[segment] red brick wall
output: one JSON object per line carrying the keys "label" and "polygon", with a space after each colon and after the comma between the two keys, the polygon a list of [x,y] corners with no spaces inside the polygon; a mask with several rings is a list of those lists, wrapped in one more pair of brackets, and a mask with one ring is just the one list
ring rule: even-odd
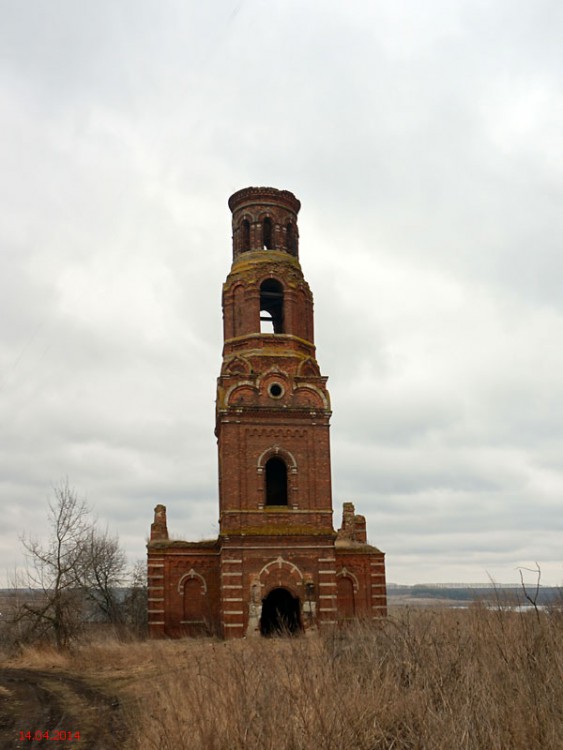
{"label": "red brick wall", "polygon": [[[202,548],[190,549],[189,543],[180,546],[176,543],[164,542],[157,547],[149,545],[149,627],[151,634],[178,637],[185,635],[217,634],[221,631],[219,560],[219,548],[217,543],[211,543],[209,549]],[[190,581],[197,581],[200,585],[203,601],[199,608],[200,622],[186,622],[184,615],[184,585]],[[163,616],[157,616],[158,603],[162,599]],[[152,608],[154,617],[150,617]]]}
{"label": "red brick wall", "polygon": [[337,577],[346,577],[351,579],[354,583],[355,616],[359,618],[374,618],[386,616],[386,591],[384,554],[366,545],[365,549],[360,548],[345,550],[337,548],[336,552],[337,566]]}

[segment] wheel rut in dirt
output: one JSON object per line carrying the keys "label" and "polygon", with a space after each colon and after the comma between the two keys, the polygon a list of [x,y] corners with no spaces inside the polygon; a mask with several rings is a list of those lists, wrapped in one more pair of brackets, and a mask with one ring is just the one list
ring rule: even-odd
{"label": "wheel rut in dirt", "polygon": [[[11,668],[1,668],[0,673],[0,750],[28,747],[37,748],[54,748],[63,746],[80,750],[112,750],[126,746],[126,735],[120,703],[116,696],[98,688],[67,672]],[[26,735],[29,731],[33,737],[48,733],[48,737],[31,741],[21,738],[21,731]],[[76,739],[61,741],[65,733],[71,733]]]}

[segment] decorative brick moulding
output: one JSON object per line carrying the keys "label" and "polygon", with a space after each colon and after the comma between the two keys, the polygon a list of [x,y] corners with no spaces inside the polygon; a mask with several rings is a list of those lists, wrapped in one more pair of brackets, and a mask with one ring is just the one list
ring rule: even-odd
{"label": "decorative brick moulding", "polygon": [[233,261],[222,295],[224,330],[223,360],[217,386],[215,434],[218,440],[220,533],[217,539],[201,542],[169,540],[165,507],[157,504],[148,547],[148,613],[150,634],[154,637],[177,637],[213,634],[228,638],[304,631],[357,618],[374,619],[386,616],[385,554],[367,543],[365,517],[355,514],[353,503],[344,503],[341,529],[333,530],[329,427],[331,412],[329,393],[317,362],[314,342],[313,297],[300,268],[297,217],[301,204],[291,192],[251,186],[236,193],[229,199],[233,225]]}

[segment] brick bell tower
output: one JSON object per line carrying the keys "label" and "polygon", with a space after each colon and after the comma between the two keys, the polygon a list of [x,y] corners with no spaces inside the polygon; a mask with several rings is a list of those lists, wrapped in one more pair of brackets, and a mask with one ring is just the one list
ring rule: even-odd
{"label": "brick bell tower", "polygon": [[216,541],[192,543],[168,540],[165,506],[157,506],[149,544],[149,625],[152,636],[216,632],[228,637],[303,630],[356,617],[380,617],[386,614],[384,554],[367,543],[364,517],[356,515],[352,503],[345,503],[341,530],[337,533],[333,529],[329,434],[330,398],[316,359],[314,340],[313,298],[299,264],[299,237],[297,217],[301,204],[290,191],[250,187],[236,192],[228,202],[232,212],[233,264],[223,288],[224,347],[217,392],[215,432],[218,440],[220,535]]}

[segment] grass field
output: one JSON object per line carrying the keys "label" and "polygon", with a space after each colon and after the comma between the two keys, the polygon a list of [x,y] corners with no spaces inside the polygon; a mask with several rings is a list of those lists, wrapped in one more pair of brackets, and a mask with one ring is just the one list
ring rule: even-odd
{"label": "grass field", "polygon": [[396,609],[380,626],[358,624],[323,634],[304,637],[231,641],[201,640],[124,642],[108,637],[77,646],[69,654],[30,648],[9,659],[9,666],[80,674],[96,687],[119,695],[126,741],[121,747],[137,750],[266,750],[558,750],[563,747],[563,614],[559,611],[516,613],[498,608],[492,611],[476,605],[465,610]]}

